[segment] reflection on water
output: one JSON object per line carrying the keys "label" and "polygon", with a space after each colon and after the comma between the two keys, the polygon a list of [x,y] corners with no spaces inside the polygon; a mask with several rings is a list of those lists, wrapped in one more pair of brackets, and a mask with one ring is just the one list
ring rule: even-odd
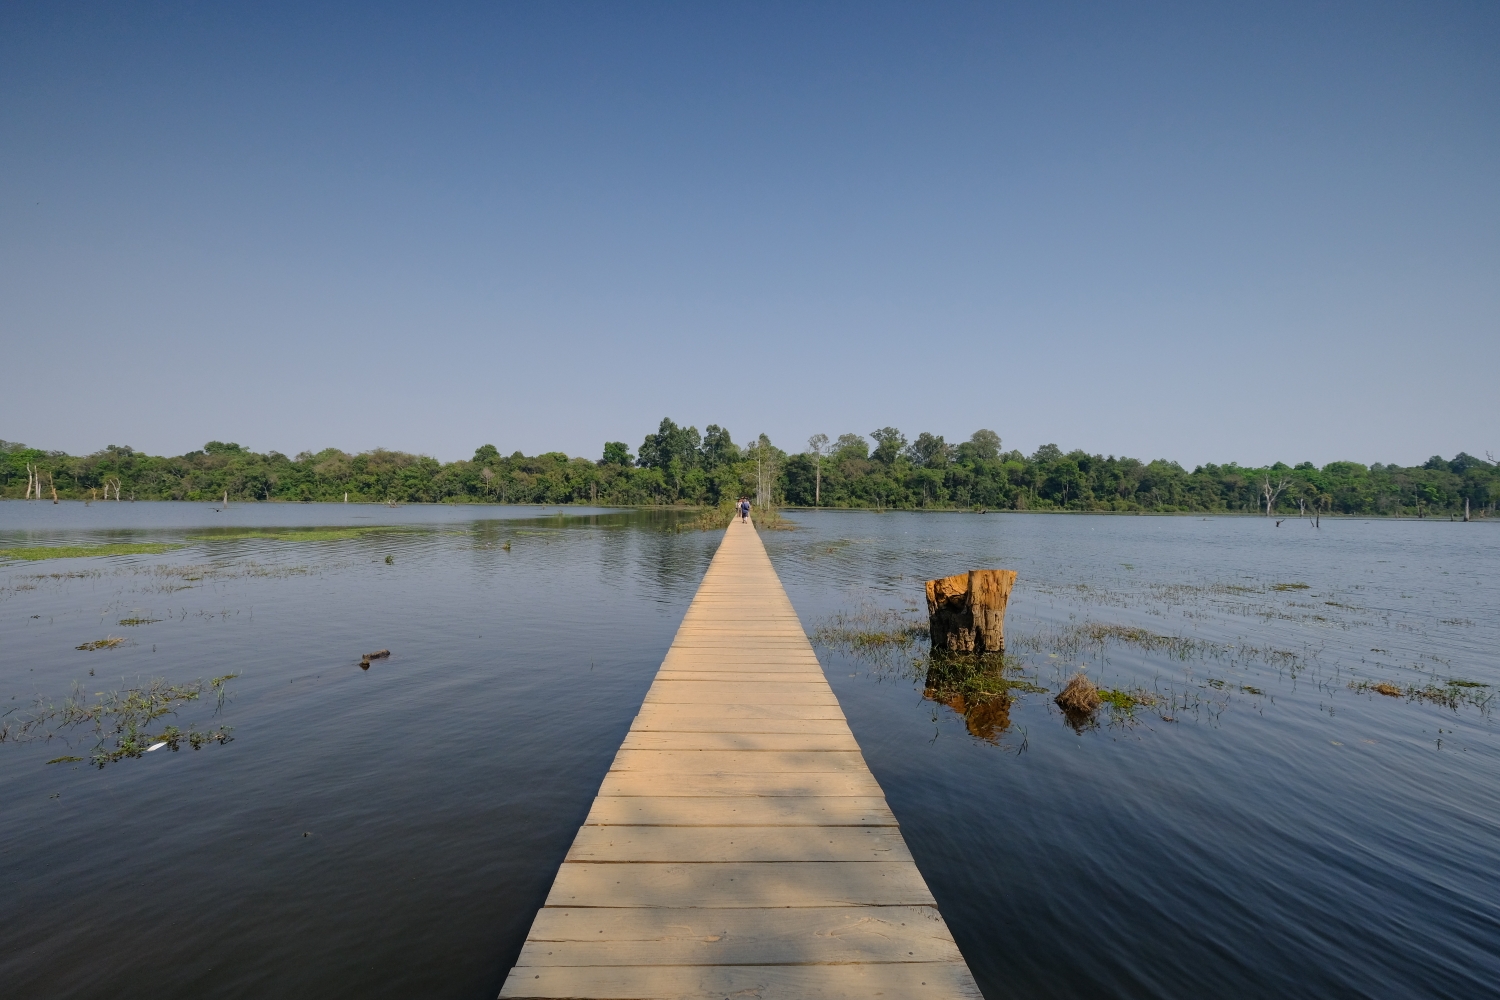
{"label": "reflection on water", "polygon": [[947,655],[936,651],[928,657],[928,666],[923,679],[923,697],[945,705],[962,718],[969,735],[989,743],[999,745],[1000,739],[1011,727],[1010,712],[1015,696],[1012,692],[1033,693],[1046,691],[1026,678],[1014,662],[1008,663],[1002,654],[976,655]]}

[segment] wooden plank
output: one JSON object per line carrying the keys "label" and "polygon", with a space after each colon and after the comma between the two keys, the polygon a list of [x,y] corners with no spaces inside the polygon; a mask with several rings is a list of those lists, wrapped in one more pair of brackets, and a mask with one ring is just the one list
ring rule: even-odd
{"label": "wooden plank", "polygon": [[962,959],[940,915],[931,907],[829,907],[776,910],[772,921],[764,909],[544,908],[540,911],[516,966],[599,965],[713,965],[878,962],[954,962]]}
{"label": "wooden plank", "polygon": [[773,721],[821,721],[836,720],[848,727],[841,709],[837,704],[809,705],[685,705],[669,703],[642,704],[637,720],[693,718],[701,719],[713,726],[721,726],[737,721],[756,722]]}
{"label": "wooden plank", "polygon": [[700,719],[687,715],[653,714],[639,716],[627,739],[650,734],[683,733],[699,733],[752,736],[757,734],[814,735],[830,735],[843,736],[848,734],[847,724],[841,719],[784,720],[770,719]]}
{"label": "wooden plank", "polygon": [[546,1000],[587,997],[602,1000],[723,1000],[728,997],[785,1000],[870,1000],[874,998],[929,1000],[940,998],[983,999],[966,965],[960,961],[945,963],[859,963],[827,965],[524,967],[510,977],[500,995],[501,1000]]}
{"label": "wooden plank", "polygon": [[793,825],[802,826],[896,826],[896,820],[882,796],[722,796],[714,797],[669,795],[653,796],[601,796],[595,800],[584,825],[741,826]]}
{"label": "wooden plank", "polygon": [[823,685],[827,683],[822,672],[801,668],[794,671],[780,671],[773,674],[756,671],[739,671],[723,670],[715,671],[676,669],[659,671],[657,682],[761,683],[797,683]]}
{"label": "wooden plank", "polygon": [[674,750],[621,749],[611,765],[611,772],[638,771],[678,774],[706,773],[715,774],[799,774],[807,772],[869,773],[860,752],[841,750],[807,751]]}
{"label": "wooden plank", "polygon": [[909,861],[880,862],[629,864],[563,862],[545,905],[552,906],[652,907],[758,907],[936,905],[915,866]]}
{"label": "wooden plank", "polygon": [[753,672],[758,674],[808,671],[823,675],[822,668],[814,658],[789,657],[785,658],[774,658],[765,656],[745,657],[705,656],[684,656],[671,657],[663,663],[661,670],[682,671],[708,671]]}
{"label": "wooden plank", "polygon": [[781,704],[810,705],[838,705],[830,688],[807,690],[804,685],[782,684],[768,681],[760,684],[711,682],[659,682],[652,685],[646,696],[647,703],[707,704],[711,705],[730,704],[776,705]]}
{"label": "wooden plank", "polygon": [[712,731],[708,732],[656,732],[648,730],[632,730],[626,737],[621,749],[664,750],[788,751],[832,751],[859,752],[858,745],[850,732],[820,733],[756,733]]}
{"label": "wooden plank", "polygon": [[884,794],[869,772],[809,772],[786,774],[763,773],[757,774],[675,773],[647,771],[612,771],[605,775],[600,795],[634,796],[671,794],[685,796],[868,796]]}
{"label": "wooden plank", "polygon": [[797,826],[738,827],[586,826],[581,827],[565,860],[569,861],[666,863],[779,862],[869,862],[910,860],[910,855],[897,827],[825,827]]}

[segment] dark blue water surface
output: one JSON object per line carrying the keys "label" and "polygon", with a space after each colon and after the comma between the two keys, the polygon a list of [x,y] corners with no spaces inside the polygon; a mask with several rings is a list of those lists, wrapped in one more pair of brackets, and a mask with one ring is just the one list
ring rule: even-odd
{"label": "dark blue water surface", "polygon": [[[45,761],[94,747],[83,727],[47,742],[0,743],[0,980],[8,997],[304,997],[492,997],[497,991],[719,540],[670,514],[344,505],[35,504],[0,502],[0,547],[152,541],[181,545],[163,554],[0,563],[0,698],[13,721],[82,683],[84,694],[238,673],[221,715],[210,698],[184,707],[176,724],[233,725],[232,743],[156,752],[103,767]],[[1500,684],[1500,525],[1439,523],[1180,518],[823,512],[791,515],[799,530],[762,536],[809,631],[836,617],[912,608],[927,577],[993,565],[1020,571],[1006,626],[1018,671],[1048,693],[1016,694],[1005,728],[975,737],[954,709],[924,698],[919,646],[871,657],[820,646],[826,670],[916,857],[987,997],[1474,997],[1500,994],[1500,753],[1486,692]],[[1158,703],[1075,728],[1052,703],[1052,693],[1080,668],[1102,686],[1153,693]],[[246,529],[300,525],[402,528],[323,540],[235,536]],[[1077,641],[1087,624],[1134,626],[1179,644]],[[359,654],[385,648],[393,655],[361,670]],[[124,637],[119,649],[76,650],[105,637]],[[1454,708],[1432,694],[1462,693]]]}

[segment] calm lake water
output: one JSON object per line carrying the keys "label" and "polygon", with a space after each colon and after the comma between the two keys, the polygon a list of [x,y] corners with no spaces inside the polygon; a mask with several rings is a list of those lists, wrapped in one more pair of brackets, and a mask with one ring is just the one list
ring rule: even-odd
{"label": "calm lake water", "polygon": [[[664,513],[342,505],[36,504],[0,502],[0,546],[159,542],[181,546],[159,554],[0,563],[0,697],[13,722],[80,683],[85,694],[237,673],[220,713],[211,697],[184,706],[175,723],[233,727],[232,742],[110,763],[45,763],[95,746],[83,727],[47,742],[0,743],[0,980],[8,997],[91,998],[144,990],[156,1000],[211,997],[494,997],[720,539]],[[1258,519],[822,512],[790,515],[800,530],[762,535],[807,629],[910,612],[927,577],[992,565],[1020,571],[1006,626],[1019,687],[1000,725],[982,726],[924,695],[920,644],[857,655],[836,643],[818,648],[826,671],[958,942],[988,997],[1475,997],[1500,995],[1500,746],[1488,696],[1500,682],[1500,525]],[[1135,693],[1143,704],[1070,725],[1051,696],[1079,668],[1103,687]],[[295,526],[394,529],[298,536]],[[124,638],[118,648],[75,649],[104,638]],[[393,651],[362,671],[360,653]]]}

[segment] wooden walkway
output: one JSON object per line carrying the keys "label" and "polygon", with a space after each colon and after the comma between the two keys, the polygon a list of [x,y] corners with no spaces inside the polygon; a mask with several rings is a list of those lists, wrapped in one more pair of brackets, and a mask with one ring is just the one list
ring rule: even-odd
{"label": "wooden walkway", "polygon": [[911,856],[753,526],[736,521],[729,529],[533,926],[500,998],[789,998],[980,998],[980,994]]}

